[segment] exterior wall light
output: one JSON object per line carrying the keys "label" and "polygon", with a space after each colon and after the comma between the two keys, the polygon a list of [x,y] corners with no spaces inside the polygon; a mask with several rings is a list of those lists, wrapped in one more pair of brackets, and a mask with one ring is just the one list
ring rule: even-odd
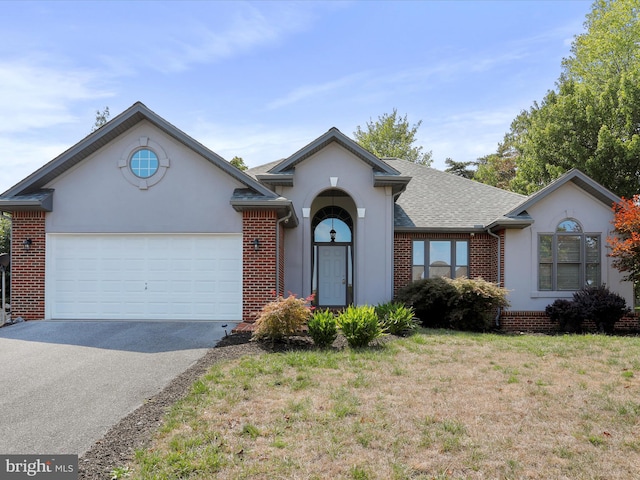
{"label": "exterior wall light", "polygon": [[31,238],[28,238],[23,241],[23,246],[25,251],[31,250],[30,249],[33,242]]}
{"label": "exterior wall light", "polygon": [[253,241],[253,243],[254,251],[258,251],[260,247],[260,242],[259,238],[255,238]]}

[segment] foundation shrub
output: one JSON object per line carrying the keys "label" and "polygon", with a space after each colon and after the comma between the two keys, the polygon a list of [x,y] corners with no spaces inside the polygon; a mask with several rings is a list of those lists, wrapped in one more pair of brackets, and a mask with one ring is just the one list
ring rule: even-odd
{"label": "foundation shrub", "polygon": [[582,325],[583,317],[581,316],[576,303],[570,300],[562,299],[558,299],[545,308],[545,312],[551,321],[558,323],[559,329],[561,331],[571,333],[578,333],[582,331]]}
{"label": "foundation shrub", "polygon": [[577,305],[579,310],[584,317],[594,322],[599,332],[610,333],[614,331],[615,324],[632,311],[627,307],[625,299],[616,293],[611,291],[604,285],[585,287],[574,294],[574,301]]}
{"label": "foundation shrub", "polygon": [[375,306],[375,311],[382,329],[385,332],[393,335],[404,336],[413,333],[417,327],[416,319],[413,308],[405,306],[402,302],[389,302]]}
{"label": "foundation shrub", "polygon": [[551,320],[557,322],[561,331],[572,333],[582,331],[582,321],[589,320],[595,324],[598,331],[604,333],[613,333],[616,323],[632,311],[627,307],[625,299],[616,293],[611,291],[604,285],[598,286],[587,286],[573,294],[573,301],[560,299],[555,301],[544,310]]}
{"label": "foundation shrub", "polygon": [[457,295],[452,303],[452,309],[450,313],[451,327],[456,330],[477,331],[486,331],[494,328],[494,320],[498,309],[509,305],[507,298],[508,291],[494,283],[488,282],[481,278],[471,279],[462,277],[454,280],[446,280],[457,290]]}
{"label": "foundation shrub", "polygon": [[370,306],[350,306],[338,316],[337,322],[340,329],[350,347],[356,348],[368,347],[369,343],[383,335],[383,331],[377,317],[374,307]]}
{"label": "foundation shrub", "polygon": [[426,279],[418,280],[398,290],[395,301],[404,303],[405,305],[414,309],[415,315],[423,327],[430,328],[450,328],[450,318],[451,306],[458,296],[458,292],[452,284],[444,278],[438,277]]}
{"label": "foundation shrub", "polygon": [[334,314],[327,309],[323,311],[319,310],[315,311],[309,320],[307,325],[309,334],[313,340],[314,344],[321,348],[327,348],[331,346],[337,337],[337,321]]}
{"label": "foundation shrub", "polygon": [[252,337],[257,340],[269,340],[273,342],[281,341],[286,337],[300,334],[303,328],[307,323],[311,315],[310,298],[302,299],[291,294],[286,298],[280,296],[275,300],[266,304],[261,310],[255,323],[255,328]]}

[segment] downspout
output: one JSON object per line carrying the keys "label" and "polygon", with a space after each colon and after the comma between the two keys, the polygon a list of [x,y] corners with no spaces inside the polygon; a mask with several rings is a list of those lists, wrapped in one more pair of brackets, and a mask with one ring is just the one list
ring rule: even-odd
{"label": "downspout", "polygon": [[[497,239],[497,282],[498,286],[501,286],[501,241],[500,236],[495,234],[487,227],[486,231],[489,235]],[[499,306],[498,308],[495,320],[495,326],[500,328],[500,323],[501,309]]]}
{"label": "downspout", "polygon": [[293,211],[290,211],[286,216],[282,218],[277,220],[276,225],[276,273],[275,277],[276,285],[276,298],[280,297],[279,279],[280,273],[279,267],[280,269],[280,225],[283,221],[286,224],[293,214]]}

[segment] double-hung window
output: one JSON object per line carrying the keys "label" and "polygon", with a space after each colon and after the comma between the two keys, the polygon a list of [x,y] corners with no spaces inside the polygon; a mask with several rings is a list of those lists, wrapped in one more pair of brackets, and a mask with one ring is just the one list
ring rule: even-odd
{"label": "double-hung window", "polygon": [[412,275],[414,280],[425,278],[443,277],[452,278],[464,277],[468,276],[468,270],[469,262],[468,258],[469,244],[467,240],[413,240],[413,271]]}
{"label": "double-hung window", "polygon": [[580,224],[575,219],[565,219],[559,223],[554,233],[543,233],[538,235],[538,290],[543,291],[575,291],[590,285],[599,285],[601,281],[601,271],[600,258],[601,238],[600,234],[584,233]]}

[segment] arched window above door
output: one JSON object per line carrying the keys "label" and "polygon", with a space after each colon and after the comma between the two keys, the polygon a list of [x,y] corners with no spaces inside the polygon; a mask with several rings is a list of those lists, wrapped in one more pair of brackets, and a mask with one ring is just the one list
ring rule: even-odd
{"label": "arched window above door", "polygon": [[323,243],[332,241],[331,234],[332,229],[335,233],[335,237],[334,242],[352,242],[352,234],[353,222],[351,217],[345,209],[335,206],[328,206],[319,210],[314,217],[312,223],[312,227],[314,235],[314,242]]}

